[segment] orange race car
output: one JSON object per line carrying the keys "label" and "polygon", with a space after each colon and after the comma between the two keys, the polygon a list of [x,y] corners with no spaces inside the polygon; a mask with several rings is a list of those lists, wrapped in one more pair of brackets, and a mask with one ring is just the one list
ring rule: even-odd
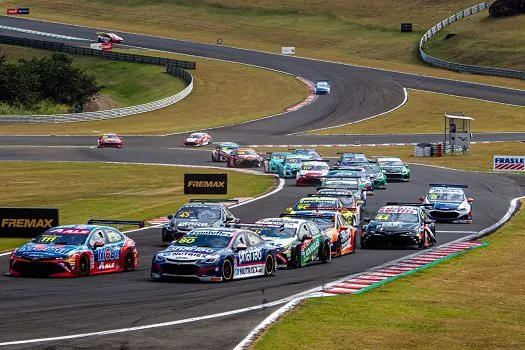
{"label": "orange race car", "polygon": [[300,218],[312,221],[318,225],[324,232],[326,234],[331,237],[331,253],[332,257],[336,257],[347,254],[355,253],[356,239],[357,230],[347,222],[344,216],[339,211],[333,210],[335,211],[312,211],[293,214],[282,214],[281,217],[285,217]]}

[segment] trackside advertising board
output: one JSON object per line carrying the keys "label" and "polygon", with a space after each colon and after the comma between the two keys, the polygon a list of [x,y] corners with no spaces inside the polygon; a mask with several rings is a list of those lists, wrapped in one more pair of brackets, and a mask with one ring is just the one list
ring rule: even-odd
{"label": "trackside advertising board", "polygon": [[525,171],[525,156],[515,156],[495,155],[494,158],[493,167],[494,171]]}
{"label": "trackside advertising board", "polygon": [[59,225],[59,210],[51,208],[0,208],[0,238],[11,237],[21,237],[33,238],[37,236],[52,227]]}
{"label": "trackside advertising board", "polygon": [[7,14],[10,15],[24,14],[28,14],[30,13],[30,9],[28,8],[8,8],[7,10]]}
{"label": "trackside advertising board", "polygon": [[227,174],[184,174],[184,194],[227,194]]}

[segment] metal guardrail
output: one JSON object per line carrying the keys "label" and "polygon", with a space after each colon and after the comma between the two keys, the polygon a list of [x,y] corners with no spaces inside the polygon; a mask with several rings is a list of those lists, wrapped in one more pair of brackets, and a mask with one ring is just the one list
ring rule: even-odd
{"label": "metal guardrail", "polygon": [[182,79],[188,83],[187,87],[178,93],[163,99],[144,104],[127,107],[94,112],[75,113],[48,115],[0,115],[0,124],[46,124],[87,121],[110,119],[134,115],[149,112],[175,104],[191,93],[193,89],[193,78],[191,74],[183,69],[196,69],[196,62],[174,60],[163,58],[106,51],[97,50],[89,48],[71,46],[59,43],[39,40],[4,36],[0,36],[0,43],[14,45],[22,46],[83,55],[96,56],[112,60],[116,60],[137,63],[160,65],[165,65],[167,73],[174,75]]}
{"label": "metal guardrail", "polygon": [[517,78],[525,79],[525,72],[516,70],[485,67],[454,63],[445,60],[439,59],[425,53],[423,49],[426,42],[444,28],[453,23],[466,17],[476,14],[489,7],[489,2],[484,2],[463,10],[441,21],[427,31],[420,40],[419,47],[419,52],[422,60],[434,66],[460,72],[465,72],[477,74],[497,76]]}

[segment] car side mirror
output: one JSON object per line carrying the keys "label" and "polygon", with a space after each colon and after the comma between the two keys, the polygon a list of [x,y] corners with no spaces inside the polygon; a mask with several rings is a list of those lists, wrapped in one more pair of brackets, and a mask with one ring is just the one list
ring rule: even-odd
{"label": "car side mirror", "polygon": [[292,212],[293,209],[290,207],[291,208],[287,208],[284,210],[288,213]]}
{"label": "car side mirror", "polygon": [[340,229],[344,231],[349,229],[348,228],[348,227],[344,225],[342,225],[341,224]]}
{"label": "car side mirror", "polygon": [[171,214],[166,217],[170,220],[173,219],[174,216]]}
{"label": "car side mirror", "polygon": [[371,218],[369,217],[365,217],[363,220],[364,222],[369,223],[371,220]]}
{"label": "car side mirror", "polygon": [[474,199],[469,197],[468,199],[467,197],[467,202],[470,203],[471,203],[475,200]]}
{"label": "car side mirror", "polygon": [[240,251],[245,250],[248,248],[245,244],[241,243],[240,243],[236,246],[235,250],[236,252]]}
{"label": "car side mirror", "polygon": [[428,225],[429,224],[431,224],[435,222],[432,220],[425,220],[424,223]]}
{"label": "car side mirror", "polygon": [[106,244],[102,241],[96,241],[95,243],[94,241],[93,247],[95,248],[99,248],[104,246]]}
{"label": "car side mirror", "polygon": [[425,199],[425,197],[424,196],[420,196],[419,198],[418,196],[419,201],[424,201]]}
{"label": "car side mirror", "polygon": [[356,203],[357,205],[361,205],[364,204],[364,201],[360,200],[357,200]]}

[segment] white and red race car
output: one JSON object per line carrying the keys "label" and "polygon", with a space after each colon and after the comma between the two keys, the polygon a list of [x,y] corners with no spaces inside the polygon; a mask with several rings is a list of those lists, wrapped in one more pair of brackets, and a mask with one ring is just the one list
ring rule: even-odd
{"label": "white and red race car", "polygon": [[326,162],[320,161],[303,161],[300,169],[296,175],[296,186],[315,185],[321,183],[321,177],[326,176],[329,171],[329,167]]}
{"label": "white and red race car", "polygon": [[212,144],[212,138],[208,133],[200,132],[195,132],[197,133],[192,133],[189,137],[185,138],[184,143],[183,141],[184,146],[202,146]]}
{"label": "white and red race car", "polygon": [[97,32],[98,37],[97,41],[100,43],[105,43],[109,42],[114,43],[121,43],[124,41],[123,38],[114,33],[101,32]]}

